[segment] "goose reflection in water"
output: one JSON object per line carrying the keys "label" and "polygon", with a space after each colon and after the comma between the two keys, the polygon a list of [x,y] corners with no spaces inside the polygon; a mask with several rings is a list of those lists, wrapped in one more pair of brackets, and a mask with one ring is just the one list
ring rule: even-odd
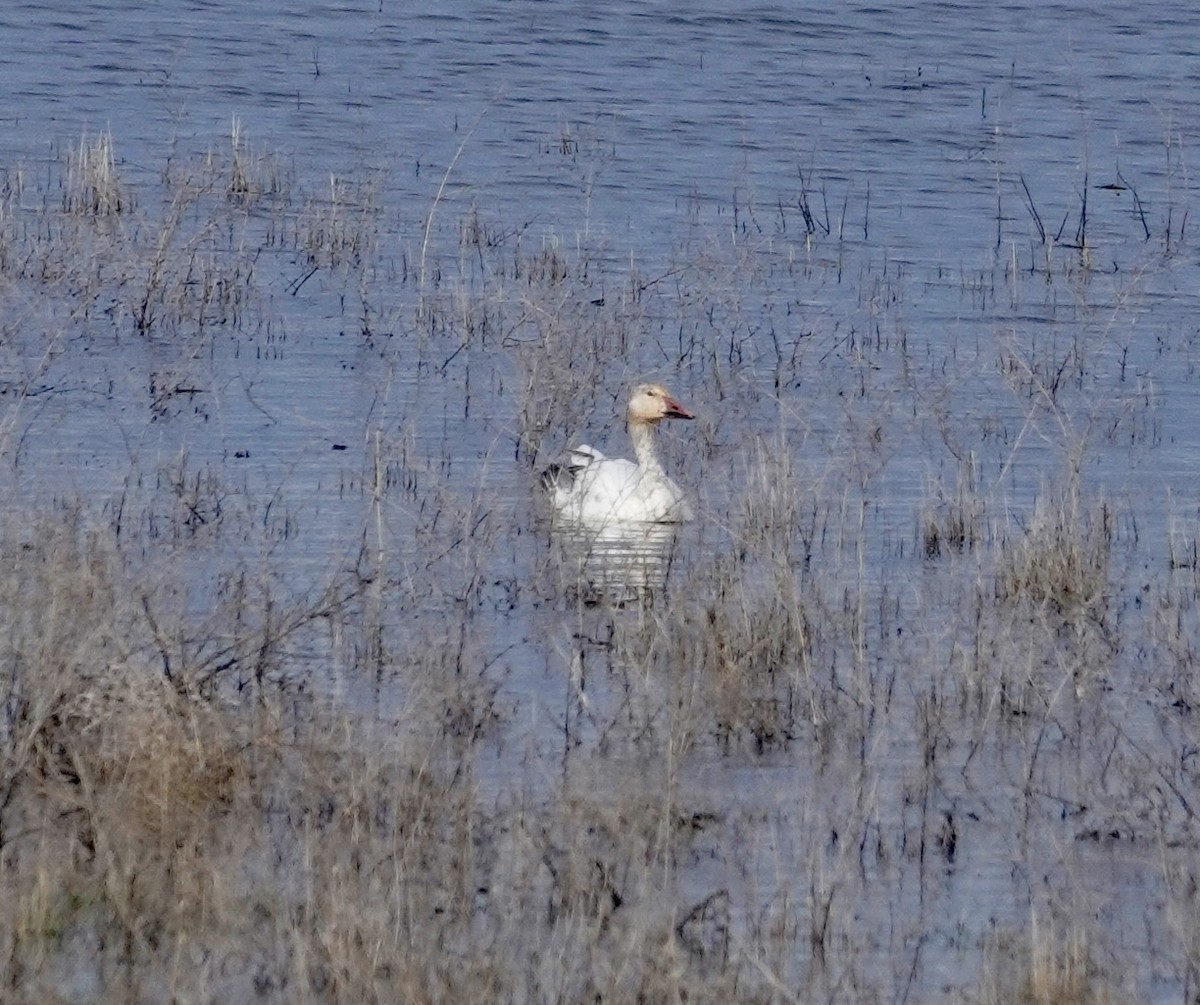
{"label": "goose reflection in water", "polygon": [[565,591],[588,605],[603,604],[618,606],[629,604],[649,605],[666,588],[678,527],[673,524],[639,521],[609,521],[596,525],[563,522],[555,524],[555,538],[559,547]]}

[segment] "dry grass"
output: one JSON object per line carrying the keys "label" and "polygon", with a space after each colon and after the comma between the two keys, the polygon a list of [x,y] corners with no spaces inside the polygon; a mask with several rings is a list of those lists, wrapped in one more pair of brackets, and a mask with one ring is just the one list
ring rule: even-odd
{"label": "dry grass", "polygon": [[290,179],[280,165],[278,156],[272,151],[255,151],[243,133],[240,120],[236,116],[232,118],[228,157],[223,157],[210,150],[204,164],[214,178],[224,179],[225,192],[229,200],[243,207],[252,205],[265,198],[276,198],[285,194],[290,186]]}
{"label": "dry grass", "polygon": [[[248,703],[226,689],[188,687],[188,677],[165,678],[154,656],[166,626],[152,622],[131,598],[111,542],[74,521],[44,524],[33,538],[3,555],[10,574],[0,613],[7,630],[6,664],[17,669],[6,695],[1,884],[7,909],[1,973],[8,1001],[33,1001],[91,986],[93,1001],[262,997],[291,1001],[356,1002],[411,1000],[492,1001],[499,996],[674,1000],[693,956],[710,952],[701,917],[676,918],[660,898],[699,827],[649,793],[532,793],[489,809],[473,779],[484,744],[455,714],[436,715],[457,687],[453,665],[421,660],[424,694],[414,694],[402,719],[386,729],[310,703],[297,720],[269,687]],[[712,987],[695,986],[693,998],[716,1001],[736,990],[736,978],[722,969]],[[58,965],[82,946],[99,947],[64,976]],[[35,612],[21,602],[35,588],[52,601]]]}
{"label": "dry grass", "polygon": [[129,212],[133,209],[130,195],[123,188],[117,170],[111,134],[105,131],[91,141],[85,136],[81,139],[79,147],[68,154],[66,186],[63,195],[63,209],[66,214],[90,217],[107,217]]}
{"label": "dry grass", "polygon": [[987,515],[973,458],[968,458],[954,488],[949,491],[939,489],[929,492],[932,498],[920,514],[919,542],[926,558],[935,559],[947,554],[969,552],[984,543],[987,533],[986,527]]}
{"label": "dry grass", "polygon": [[1130,992],[1118,974],[1106,974],[1093,958],[1085,937],[1077,931],[1065,937],[1049,925],[1035,918],[1030,933],[1023,938],[996,937],[988,945],[986,970],[979,1000],[980,1005],[1102,1005],[1106,1002],[1128,1001]]}
{"label": "dry grass", "polygon": [[1002,543],[996,582],[997,598],[1003,601],[1026,601],[1038,607],[1047,607],[1066,615],[1084,614],[1098,619],[1103,613],[1108,595],[1109,560],[1113,536],[1112,513],[1103,501],[1097,502],[1091,512],[1080,512],[1083,505],[1076,487],[1055,497],[1043,495],[1039,500],[1028,526],[1016,540],[1007,539]]}
{"label": "dry grass", "polygon": [[[70,153],[61,202],[7,174],[0,188],[0,292],[7,300],[2,458],[15,477],[0,547],[0,996],[6,1001],[518,1002],[1103,1001],[1133,998],[1165,972],[1188,988],[1200,981],[1196,937],[1195,611],[1200,591],[1190,510],[1178,516],[1160,569],[1131,525],[1131,502],[1090,489],[1087,461],[1106,429],[1152,429],[1128,399],[1080,403],[1104,362],[1085,342],[941,357],[906,329],[903,274],[867,264],[847,318],[809,305],[842,283],[844,248],[822,260],[820,223],[739,206],[736,229],[698,238],[652,275],[599,243],[565,241],[456,200],[448,171],[418,221],[387,220],[384,179],[333,179],[307,194],[269,153],[254,152],[235,121],[231,139],[197,163],[174,157],[151,199],[116,176],[110,138]],[[576,437],[620,450],[620,395],[648,371],[671,373],[702,417],[665,441],[671,471],[694,493],[701,517],[642,571],[653,587],[616,596],[596,589],[586,562],[548,546],[536,472]],[[146,425],[178,436],[159,453],[128,435],[121,497],[50,504],[32,488],[38,421],[55,417],[52,390],[82,368],[77,345],[134,359]],[[325,338],[369,402],[358,429],[313,432],[322,455],[294,484],[272,467],[268,488],[209,446],[240,406],[271,427],[295,420],[223,357],[272,361],[321,349]],[[1127,919],[1105,899],[1116,889],[1144,893],[1145,946],[1110,937]],[[323,334],[288,342],[275,311],[311,296]],[[315,561],[305,549],[322,522],[354,525]],[[1067,903],[1048,934],[1038,912],[1044,901]],[[979,386],[1006,407],[979,415]],[[1127,886],[1093,887],[1114,868]]]}

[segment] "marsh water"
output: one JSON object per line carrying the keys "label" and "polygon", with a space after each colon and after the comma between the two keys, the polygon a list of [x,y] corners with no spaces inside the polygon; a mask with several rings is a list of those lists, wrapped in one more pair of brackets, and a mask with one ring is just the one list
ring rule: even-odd
{"label": "marsh water", "polygon": [[[1200,15],[1191,3],[795,5],[507,3],[396,5],[15,3],[0,11],[0,156],[7,227],[0,389],[8,508],[58,509],[79,501],[152,553],[158,540],[209,536],[208,550],[177,570],[203,608],[212,576],[231,561],[267,566],[297,598],[366,563],[413,601],[377,612],[387,648],[451,646],[499,712],[480,774],[486,801],[551,786],[568,763],[598,789],[640,779],[653,792],[664,766],[639,764],[637,733],[660,721],[629,703],[672,687],[627,661],[640,633],[712,583],[705,563],[762,546],[759,564],[737,581],[751,606],[797,595],[817,622],[804,673],[853,701],[857,744],[840,744],[832,703],[775,731],[695,744],[673,769],[683,802],[723,823],[678,870],[678,915],[718,891],[733,901],[733,944],[788,897],[815,932],[821,903],[843,921],[823,960],[831,999],[922,1001],[976,997],[996,945],[1075,922],[1093,957],[1145,1001],[1195,997],[1194,903],[1175,889],[1196,842],[1192,709],[1173,682],[1191,667],[1200,468],[1193,148],[1200,131]],[[1107,733],[1088,740],[1085,712],[1047,715],[1036,737],[948,726],[943,742],[921,747],[943,677],[960,664],[976,608],[962,599],[991,575],[990,545],[1017,547],[1060,504],[1105,540],[1103,607],[1058,632],[1063,649],[994,651],[1034,676],[1077,659],[1103,670],[1064,672],[1065,692],[1105,694]],[[697,501],[698,520],[680,531],[654,603],[604,604],[549,572],[555,551],[536,476],[571,439],[626,452],[619,405],[633,382],[662,381],[699,416],[662,431],[669,469]],[[170,216],[181,173],[245,159],[250,177],[220,223],[189,208],[178,219],[176,290],[147,325],[129,288],[171,275],[103,261],[94,286],[77,283],[48,247],[66,231],[38,229],[39,211],[69,199],[71,158],[104,133],[131,209],[96,224],[129,237]],[[412,688],[327,641],[295,653],[291,670],[366,715],[390,716]],[[929,536],[947,512],[968,517],[955,552]],[[814,964],[784,962],[781,975],[802,1001]],[[74,233],[78,256],[105,254]],[[1161,746],[1167,768],[1138,766]]]}

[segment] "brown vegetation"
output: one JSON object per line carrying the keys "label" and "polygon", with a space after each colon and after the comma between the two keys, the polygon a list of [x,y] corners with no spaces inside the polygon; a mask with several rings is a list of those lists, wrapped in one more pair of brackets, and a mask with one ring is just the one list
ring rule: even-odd
{"label": "brown vegetation", "polygon": [[[1194,990],[1199,980],[1195,735],[1198,574],[1191,512],[1173,522],[1170,541],[1146,541],[1128,500],[1090,488],[1087,457],[1124,435],[1142,446],[1154,427],[1138,394],[1091,395],[1089,382],[1112,378],[1102,340],[933,355],[904,327],[902,274],[867,264],[848,318],[794,305],[841,281],[843,246],[821,259],[818,228],[770,224],[698,239],[651,277],[598,243],[574,247],[452,201],[445,175],[424,218],[390,234],[376,178],[305,193],[272,156],[254,153],[235,122],[232,140],[196,163],[173,157],[151,199],[123,174],[107,136],[68,154],[61,200],[9,173],[0,192],[0,291],[5,303],[0,451],[8,472],[0,568],[0,999],[19,1002],[749,1002],[945,1000],[984,1003],[1125,1001],[1155,980]],[[654,589],[615,594],[585,589],[587,564],[550,546],[535,474],[571,438],[614,434],[616,400],[648,368],[672,368],[700,406],[690,452],[667,443],[703,514],[652,571]],[[253,436],[212,446],[236,386],[265,430],[299,421],[233,365],[284,359],[294,348],[276,301],[307,296],[335,311],[336,370],[363,370],[361,428],[318,429],[303,446],[335,459],[308,481],[262,463]],[[133,361],[138,394],[92,389],[122,411],[126,471],[102,494],[37,488],[31,442],[93,350]],[[139,446],[141,424],[185,432],[170,455]],[[1124,942],[1121,893],[1137,901],[1145,927]],[[956,385],[974,381],[999,403],[981,414]],[[964,295],[997,286],[976,276]]]}

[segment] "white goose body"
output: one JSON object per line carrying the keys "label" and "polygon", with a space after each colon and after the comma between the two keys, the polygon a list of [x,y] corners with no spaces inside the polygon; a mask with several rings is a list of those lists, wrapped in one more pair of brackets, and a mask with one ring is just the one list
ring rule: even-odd
{"label": "white goose body", "polygon": [[682,491],[664,472],[657,456],[654,436],[656,423],[666,418],[692,419],[693,415],[659,385],[641,385],[633,391],[628,408],[628,428],[638,462],[608,457],[589,445],[581,445],[571,449],[563,463],[554,466],[545,473],[543,480],[552,493],[552,502],[556,512],[569,520],[587,524],[630,522],[676,523],[691,520],[694,515]]}

